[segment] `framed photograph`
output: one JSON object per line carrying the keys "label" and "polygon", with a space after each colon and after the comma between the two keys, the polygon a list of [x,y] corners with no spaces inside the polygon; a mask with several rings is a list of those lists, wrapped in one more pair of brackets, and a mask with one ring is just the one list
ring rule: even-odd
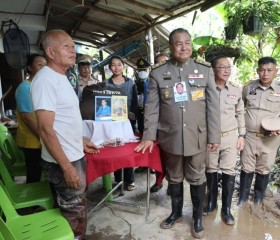
{"label": "framed photograph", "polygon": [[123,96],[115,95],[117,96],[112,96],[112,120],[127,120],[128,118],[127,98],[127,96]]}
{"label": "framed photograph", "polygon": [[112,97],[110,96],[96,96],[95,99],[95,121],[111,121],[112,119]]}

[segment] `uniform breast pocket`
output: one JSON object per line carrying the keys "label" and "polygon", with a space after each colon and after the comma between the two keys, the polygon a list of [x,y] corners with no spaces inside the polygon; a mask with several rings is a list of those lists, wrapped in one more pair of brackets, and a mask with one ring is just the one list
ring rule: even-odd
{"label": "uniform breast pocket", "polygon": [[164,87],[160,87],[160,92],[161,100],[164,101],[169,101],[174,98],[174,91],[172,86],[166,86]]}
{"label": "uniform breast pocket", "polygon": [[225,107],[226,113],[230,113],[235,112],[235,106],[237,105],[238,101],[238,99],[231,99],[227,98],[225,101],[226,105],[225,103]]}
{"label": "uniform breast pocket", "polygon": [[246,97],[247,103],[246,107],[249,108],[259,107],[258,106],[259,104],[258,103],[259,101],[256,95],[250,95]]}
{"label": "uniform breast pocket", "polygon": [[279,112],[280,110],[280,97],[278,96],[268,96],[268,107],[270,111],[275,112]]}

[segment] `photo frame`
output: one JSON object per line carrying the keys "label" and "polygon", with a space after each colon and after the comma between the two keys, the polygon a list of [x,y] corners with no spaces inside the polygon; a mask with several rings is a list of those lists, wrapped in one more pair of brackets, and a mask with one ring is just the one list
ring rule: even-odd
{"label": "photo frame", "polygon": [[112,120],[127,120],[128,118],[128,113],[127,100],[127,96],[112,96]]}
{"label": "photo frame", "polygon": [[112,97],[110,96],[96,96],[95,99],[95,110],[94,108],[95,114],[95,121],[112,121]]}

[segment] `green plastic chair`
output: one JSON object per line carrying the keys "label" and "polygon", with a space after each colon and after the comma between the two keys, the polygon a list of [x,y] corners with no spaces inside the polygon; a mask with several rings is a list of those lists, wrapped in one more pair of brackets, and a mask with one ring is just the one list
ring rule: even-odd
{"label": "green plastic chair", "polygon": [[5,162],[5,164],[7,168],[12,176],[26,176],[26,169],[24,156],[23,152],[19,149],[13,137],[8,130],[4,125],[0,125],[0,150],[2,154],[2,158]]}
{"label": "green plastic chair", "polygon": [[1,217],[0,218],[0,240],[16,240],[16,239],[10,231]]}
{"label": "green plastic chair", "polygon": [[53,209],[53,199],[52,192],[50,186],[48,182],[38,182],[23,184],[16,184],[13,180],[8,171],[4,163],[0,157],[0,184],[5,191],[15,208],[18,209],[34,206],[39,206],[45,209]]}
{"label": "green plastic chair", "polygon": [[[10,236],[17,240],[22,240],[26,239],[31,240],[74,240],[74,235],[67,220],[62,216],[59,209],[53,209],[27,215],[22,216],[18,215],[13,205],[10,201],[8,197],[2,187],[0,187],[0,207],[3,213],[1,217],[3,222],[6,227],[6,230],[1,227],[0,228],[2,235],[6,234],[6,231],[10,231]],[[10,238],[5,238],[5,240],[10,240]]]}

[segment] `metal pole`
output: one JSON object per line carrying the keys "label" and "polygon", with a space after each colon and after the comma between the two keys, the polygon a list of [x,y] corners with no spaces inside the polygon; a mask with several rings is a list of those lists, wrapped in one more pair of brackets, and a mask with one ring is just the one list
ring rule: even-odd
{"label": "metal pole", "polygon": [[154,63],[154,47],[153,40],[152,31],[150,27],[148,30],[148,41],[149,49],[150,55],[149,53],[150,58],[149,61],[152,66]]}

